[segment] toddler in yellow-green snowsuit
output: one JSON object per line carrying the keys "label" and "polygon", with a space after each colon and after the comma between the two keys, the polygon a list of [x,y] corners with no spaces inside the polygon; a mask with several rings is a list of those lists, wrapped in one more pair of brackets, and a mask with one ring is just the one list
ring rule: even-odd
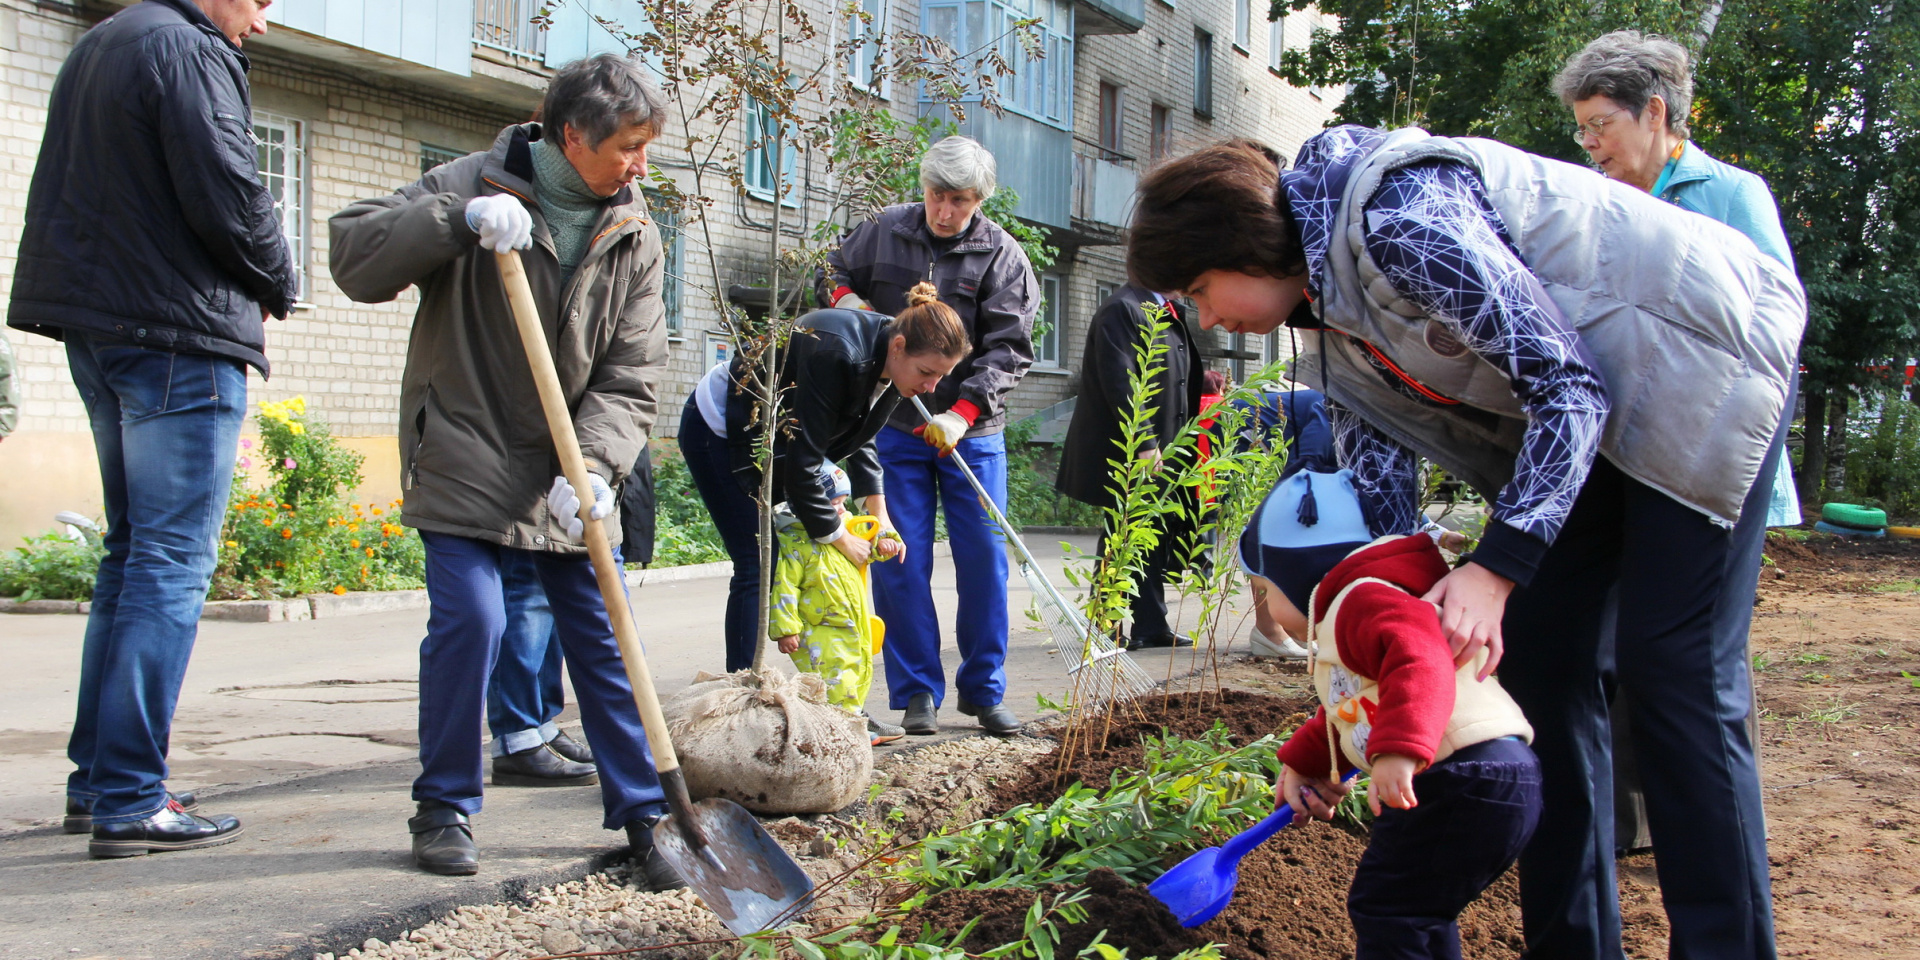
{"label": "toddler in yellow-green snowsuit", "polygon": [[[839,549],[813,541],[797,518],[777,513],[779,554],[773,579],[769,634],[800,670],[818,674],[826,681],[828,701],[862,717],[872,681],[876,618],[864,569],[852,563]],[[845,472],[826,464],[819,479],[845,523],[858,522],[847,515],[844,504],[851,491]],[[904,734],[898,728],[867,717],[871,739],[875,745],[897,739]]]}

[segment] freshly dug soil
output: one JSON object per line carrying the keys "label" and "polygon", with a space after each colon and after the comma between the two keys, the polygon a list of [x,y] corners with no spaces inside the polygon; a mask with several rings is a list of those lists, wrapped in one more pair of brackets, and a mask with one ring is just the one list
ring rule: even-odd
{"label": "freshly dug soil", "polygon": [[1055,757],[1038,758],[1023,775],[996,783],[988,806],[992,815],[1024,803],[1046,803],[1059,796],[1065,787],[1077,781],[1099,788],[1108,785],[1115,769],[1139,769],[1144,755],[1143,740],[1167,732],[1194,739],[1224,721],[1236,746],[1263,736],[1288,732],[1307,719],[1315,704],[1311,696],[1284,698],[1230,689],[1226,690],[1151,696],[1114,708],[1110,726],[1103,716],[1084,721],[1087,730],[1106,730],[1105,745],[1092,741],[1076,752],[1072,763],[1063,770]]}
{"label": "freshly dug soil", "polygon": [[[1091,895],[1080,903],[1089,912],[1085,923],[1060,927],[1061,941],[1056,947],[1056,956],[1074,956],[1105,929],[1104,942],[1127,951],[1133,957],[1168,957],[1209,942],[1201,932],[1182,928],[1172,914],[1142,888],[1126,881],[1110,870],[1103,868],[1090,874],[1087,885]],[[917,931],[923,922],[936,930],[958,932],[977,917],[979,921],[962,945],[972,953],[1025,939],[1024,921],[1037,895],[1050,899],[1069,888],[1057,887],[1038,894],[1030,889],[952,890],[940,892],[902,922],[903,930]]]}
{"label": "freshly dug soil", "polygon": [[1920,576],[1920,540],[1892,539],[1856,539],[1816,534],[1802,541],[1778,534],[1768,536],[1764,552],[1770,563],[1763,567],[1762,584],[1775,594],[1804,592],[1820,594],[1882,592],[1889,584],[1910,583]]}

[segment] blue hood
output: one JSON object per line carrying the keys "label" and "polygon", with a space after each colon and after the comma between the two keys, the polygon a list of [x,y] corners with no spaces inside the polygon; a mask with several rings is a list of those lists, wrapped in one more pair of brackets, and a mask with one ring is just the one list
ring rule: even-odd
{"label": "blue hood", "polygon": [[1308,282],[1315,299],[1319,297],[1320,283],[1329,243],[1331,225],[1338,211],[1350,174],[1386,137],[1386,131],[1354,125],[1345,125],[1328,129],[1304,142],[1291,168],[1281,173],[1281,185],[1300,233],[1308,268]]}

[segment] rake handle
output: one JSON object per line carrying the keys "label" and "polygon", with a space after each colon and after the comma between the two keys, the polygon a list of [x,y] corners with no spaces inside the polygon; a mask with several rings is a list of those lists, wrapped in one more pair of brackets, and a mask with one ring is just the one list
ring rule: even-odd
{"label": "rake handle", "polygon": [[616,562],[602,521],[591,518],[591,484],[572,419],[520,255],[512,250],[496,254],[497,263],[562,470],[581,500],[579,516],[599,588],[658,773],[664,782],[679,766],[627,597],[622,570]]}

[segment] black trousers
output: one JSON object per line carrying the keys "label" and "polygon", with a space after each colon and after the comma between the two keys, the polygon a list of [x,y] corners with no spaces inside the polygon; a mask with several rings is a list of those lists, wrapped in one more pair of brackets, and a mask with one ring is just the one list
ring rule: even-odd
{"label": "black trousers", "polygon": [[1373,822],[1368,848],[1359,863],[1349,892],[1348,909],[1356,934],[1355,960],[1450,960],[1461,958],[1457,915],[1512,865],[1534,831],[1541,814],[1541,781],[1539,765],[1525,743],[1504,738],[1469,746],[1415,776],[1413,783],[1418,806],[1410,810],[1387,809]]}
{"label": "black trousers", "polygon": [[[1168,608],[1165,596],[1165,584],[1174,569],[1174,538],[1163,531],[1160,543],[1143,558],[1142,570],[1134,585],[1135,592],[1130,599],[1131,626],[1129,635],[1136,640],[1149,641],[1164,638],[1173,632],[1168,620]],[[1097,555],[1105,557],[1109,534],[1103,533],[1096,548]]]}
{"label": "black trousers", "polygon": [[[1727,529],[1599,460],[1532,583],[1512,593],[1503,623],[1507,651],[1500,678],[1531,721],[1543,776],[1544,815],[1540,829],[1520,859],[1525,935],[1532,960],[1612,960],[1622,957],[1616,884],[1608,667],[1633,715],[1630,734],[1644,783],[1645,801],[1675,958],[1769,960],[1775,956],[1764,824],[1754,745],[1745,721],[1753,703],[1746,640],[1760,563],[1776,446],[1735,528]],[[1617,583],[1616,629],[1605,629],[1603,611]]]}

